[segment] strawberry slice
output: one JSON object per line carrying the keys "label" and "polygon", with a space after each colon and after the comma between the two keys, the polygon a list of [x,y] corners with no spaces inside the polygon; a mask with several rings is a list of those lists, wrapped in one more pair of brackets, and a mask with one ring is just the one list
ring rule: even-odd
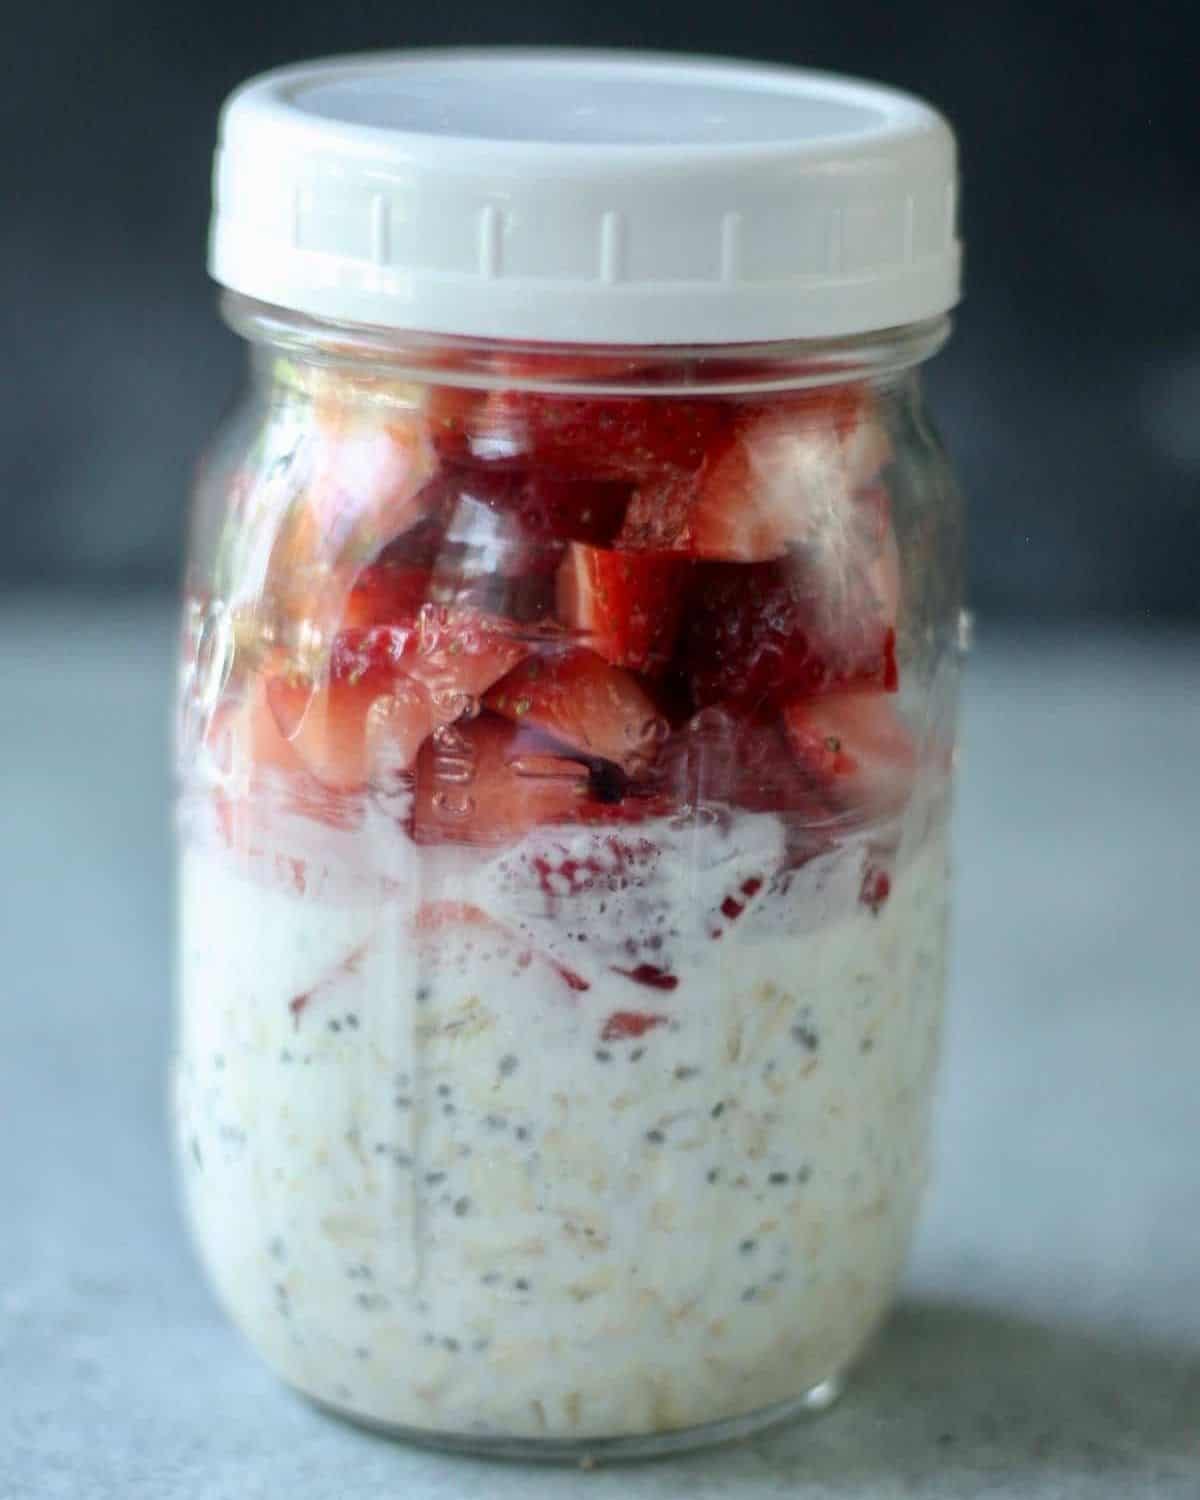
{"label": "strawberry slice", "polygon": [[485,706],[515,722],[533,726],[585,755],[612,762],[631,775],[643,774],[652,762],[667,727],[649,696],[631,674],[608,663],[593,651],[579,648],[555,654],[528,658],[485,696]]}
{"label": "strawberry slice", "polygon": [[704,466],[694,479],[668,475],[641,487],[632,499],[618,546],[680,551],[693,557],[758,563],[780,557],[793,545],[839,550],[846,509],[856,492],[880,470],[888,455],[886,435],[870,413],[861,389],[845,387],[792,398],[745,412],[727,441],[709,447]]}
{"label": "strawberry slice", "polygon": [[660,671],[669,661],[681,623],[684,599],[682,585],[687,562],[671,555],[619,552],[572,542],[560,568],[557,581],[558,619],[584,637],[584,643],[611,664],[644,672]]}
{"label": "strawberry slice", "polygon": [[359,792],[372,775],[410,770],[421,745],[439,722],[428,693],[419,683],[376,670],[352,679],[334,679],[315,689],[302,680],[281,675],[269,678],[265,685],[266,698],[278,730],[303,767],[323,786],[340,792]]}
{"label": "strawberry slice", "polygon": [[916,746],[910,731],[887,699],[868,693],[794,702],[783,713],[786,734],[797,761],[836,809],[871,817],[895,814],[901,810],[911,794],[917,770]]}
{"label": "strawberry slice", "polygon": [[446,842],[488,846],[517,840],[536,826],[570,820],[588,799],[590,781],[587,766],[565,757],[545,738],[486,713],[474,720],[441,729],[423,747],[417,760],[413,837],[419,844]]}
{"label": "strawberry slice", "polygon": [[795,697],[870,688],[892,692],[898,684],[894,628],[882,615],[873,594],[865,591],[860,605],[846,604],[835,618],[829,596],[823,594],[806,567],[796,560],[743,565],[710,563],[698,566],[680,656],[697,707],[723,702],[754,710],[765,704],[779,706]]}

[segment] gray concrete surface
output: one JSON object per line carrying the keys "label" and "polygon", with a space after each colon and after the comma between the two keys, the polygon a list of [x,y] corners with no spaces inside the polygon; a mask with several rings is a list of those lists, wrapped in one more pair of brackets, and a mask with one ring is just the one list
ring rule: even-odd
{"label": "gray concrete surface", "polygon": [[14,601],[0,609],[0,1493],[2,1498],[253,1500],[402,1497],[768,1497],[1187,1497],[1200,1491],[1200,638],[990,638],[985,621],[972,673],[957,848],[961,875],[952,1009],[942,1086],[935,1181],[900,1308],[840,1406],[825,1416],[740,1448],[642,1467],[582,1474],[453,1460],[393,1446],[321,1416],[277,1386],[221,1321],[191,1258],[175,1208],[163,1115],[170,1004],[166,725],[173,620],[161,606],[57,607]]}

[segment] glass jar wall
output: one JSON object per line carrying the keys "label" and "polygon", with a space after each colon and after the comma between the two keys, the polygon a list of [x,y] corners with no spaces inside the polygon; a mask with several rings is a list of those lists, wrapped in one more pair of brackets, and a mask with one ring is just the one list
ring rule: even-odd
{"label": "glass jar wall", "polygon": [[282,1378],[328,1407],[399,1433],[492,1451],[638,1453],[746,1428],[829,1396],[889,1305],[920,1199],[944,977],[949,807],[961,596],[961,515],[944,457],[922,407],[917,366],[945,336],[943,318],[863,338],[694,348],[570,346],[366,333],[231,296],[226,314],[252,345],[252,381],[212,447],[196,495],[182,639],[178,745],[181,943],[175,1106],[186,1199],[200,1253],[233,1319]]}

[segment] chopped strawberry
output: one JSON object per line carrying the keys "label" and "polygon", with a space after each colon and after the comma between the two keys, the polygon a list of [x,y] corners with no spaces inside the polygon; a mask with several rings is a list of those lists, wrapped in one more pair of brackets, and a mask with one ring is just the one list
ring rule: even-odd
{"label": "chopped strawberry", "polygon": [[538,825],[569,821],[589,797],[588,767],[561,754],[544,738],[486,712],[476,719],[440,730],[423,747],[417,759],[413,836],[420,843],[448,842],[492,846],[516,840]]}
{"label": "chopped strawberry", "polygon": [[255,677],[242,697],[226,699],[214,712],[204,741],[221,780],[214,793],[214,806],[218,828],[228,847],[245,853],[262,847],[272,838],[271,813],[263,800],[264,776],[284,773],[285,805],[294,812],[341,830],[354,827],[361,813],[354,798],[315,779],[290,741],[281,733],[268,701],[266,678]]}
{"label": "chopped strawberry", "polygon": [[652,963],[643,962],[630,969],[614,968],[615,972],[635,982],[651,988],[669,991],[677,988],[679,981],[677,976]]}
{"label": "chopped strawberry", "polygon": [[389,562],[378,562],[361,569],[356,576],[345,604],[342,621],[342,628],[368,628],[387,625],[412,628],[428,595],[431,573],[421,568]]}
{"label": "chopped strawberry", "polygon": [[312,592],[330,583],[335,594],[337,581],[395,538],[419,525],[436,496],[428,483],[434,473],[435,456],[417,414],[401,413],[384,423],[347,409],[333,408],[321,418],[303,497],[279,522],[278,536],[271,557],[271,571],[281,595],[288,600],[293,612],[321,614]]}
{"label": "chopped strawberry", "polygon": [[618,546],[679,551],[696,558],[758,563],[780,557],[791,546],[839,548],[846,510],[856,492],[877,473],[887,455],[886,438],[868,410],[861,390],[843,387],[773,403],[744,413],[725,441],[709,445],[703,468],[694,477],[656,476],[634,494]]}
{"label": "chopped strawberry", "polygon": [[697,707],[723,702],[755,709],[764,704],[779,705],[795,697],[852,689],[896,689],[895,629],[881,617],[874,595],[866,595],[861,609],[849,609],[845,620],[831,620],[829,603],[798,560],[745,565],[707,563],[698,568],[680,658]]}
{"label": "chopped strawberry", "polygon": [[682,618],[684,595],[682,585],[687,562],[666,554],[618,552],[573,542],[560,568],[557,581],[558,614],[561,621],[584,638],[583,643],[613,665],[644,672],[658,671],[669,661]]}
{"label": "chopped strawberry", "polygon": [[877,915],[887,901],[891,891],[891,877],[888,871],[875,864],[870,864],[865,871],[860,889],[860,902]]}
{"label": "chopped strawberry", "polygon": [[351,681],[374,672],[401,673],[425,689],[433,706],[437,722],[445,723],[475,709],[482,694],[529,653],[513,622],[466,604],[437,602],[438,585],[434,576],[419,570],[380,564],[364,569],[354,584],[344,614],[345,628],[336,636],[331,656],[331,681]]}
{"label": "chopped strawberry", "polygon": [[715,804],[736,806],[752,811],[775,812],[806,823],[823,820],[826,809],[793,755],[777,724],[765,723],[721,707],[705,708],[669,740],[662,753],[659,775],[679,803],[693,807]]}
{"label": "chopped strawberry", "polygon": [[560,479],[541,473],[493,473],[478,469],[463,471],[462,490],[499,513],[512,517],[530,540],[541,542],[576,539],[596,544],[606,544],[614,538],[621,525],[632,491],[628,484],[609,480]]}
{"label": "chopped strawberry", "polygon": [[872,817],[900,812],[911,794],[917,768],[916,748],[912,735],[888,699],[870,692],[794,702],[784,710],[784,723],[790,745],[800,765],[837,810]]}
{"label": "chopped strawberry", "polygon": [[650,1030],[667,1023],[668,1018],[664,1015],[634,1011],[615,1011],[609,1015],[601,1030],[600,1039],[604,1042],[641,1038]]}
{"label": "chopped strawberry", "polygon": [[527,860],[530,875],[551,908],[560,898],[580,896],[587,893],[621,891],[650,877],[662,855],[659,845],[647,838],[630,834],[623,830],[598,838],[589,837],[582,841],[569,837],[560,842],[542,842]]}
{"label": "chopped strawberry", "polygon": [[467,607],[427,603],[421,612],[419,644],[415,658],[405,664],[409,676],[425,688],[441,723],[476,711],[484,694],[529,654],[529,645],[517,637],[511,622]]}
{"label": "chopped strawberry", "polygon": [[728,401],[698,397],[550,394],[513,389],[494,390],[473,406],[453,398],[436,415],[436,441],[443,454],[474,462],[593,480],[630,480],[661,470],[695,470],[732,417]]}
{"label": "chopped strawberry", "polygon": [[559,653],[528,658],[484,696],[486,706],[514,722],[532,726],[586,755],[614,763],[629,774],[643,773],[652,762],[667,728],[651,699],[631,674],[609,664],[592,650],[577,648]]}
{"label": "chopped strawberry", "polygon": [[444,900],[423,903],[418,909],[413,924],[417,941],[431,941],[440,947],[446,936],[473,931],[491,939],[511,951],[519,968],[527,968],[535,960],[550,966],[570,990],[580,992],[590,989],[589,981],[572,969],[558,962],[529,943],[527,939],[491,916],[482,908],[472,903]]}
{"label": "chopped strawberry", "polygon": [[268,678],[264,691],[277,727],[303,766],[326,788],[347,792],[361,790],[371,775],[410,770],[420,746],[437,725],[436,712],[424,688],[411,680],[374,671],[350,680],[334,679],[316,689],[301,680],[283,675]]}

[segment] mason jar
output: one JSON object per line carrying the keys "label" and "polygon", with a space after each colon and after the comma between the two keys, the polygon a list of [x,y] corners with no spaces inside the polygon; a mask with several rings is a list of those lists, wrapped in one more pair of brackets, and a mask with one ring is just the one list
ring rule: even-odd
{"label": "mason jar", "polygon": [[962,584],[960,505],[920,392],[919,365],[941,345],[958,286],[953,137],[932,109],[875,85],[784,69],[621,55],[439,52],[317,63],[265,76],[235,93],[223,116],[211,258],[226,321],[249,345],[249,382],[201,465],[187,566],[178,705],[179,998],[173,1098],[182,1182],[199,1255],[230,1318],[283,1380],[326,1407],[399,1436],[478,1451],[568,1458],[649,1454],[746,1432],[831,1400],[893,1298],[921,1197],[945,973],[947,857]]}

